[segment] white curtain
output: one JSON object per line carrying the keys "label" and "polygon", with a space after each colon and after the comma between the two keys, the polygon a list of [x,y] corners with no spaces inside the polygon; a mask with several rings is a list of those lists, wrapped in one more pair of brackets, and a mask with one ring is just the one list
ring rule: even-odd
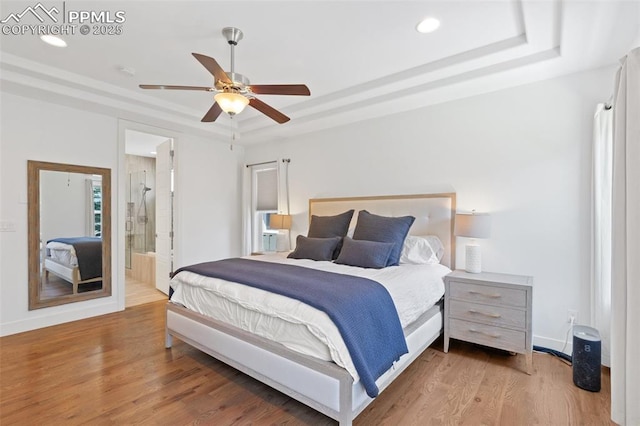
{"label": "white curtain", "polygon": [[290,160],[288,159],[279,158],[277,161],[278,189],[278,214],[290,214],[289,189],[289,179],[288,175],[289,171],[288,169]]}
{"label": "white curtain", "polygon": [[252,224],[253,220],[252,213],[252,172],[251,167],[244,166],[243,175],[242,198],[242,226],[243,230],[242,251],[242,255],[245,256],[250,255],[252,250]]}
{"label": "white curtain", "polygon": [[612,420],[621,425],[640,425],[640,48],[635,48],[622,61],[622,65],[617,75],[614,97],[612,222],[613,226],[612,249],[611,376],[611,402]]}
{"label": "white curtain", "polygon": [[85,236],[95,236],[95,212],[93,196],[93,180],[89,178],[85,180],[85,204],[86,208],[85,231]]}
{"label": "white curtain", "polygon": [[[289,169],[290,159],[278,158],[278,214],[291,215],[290,206],[289,179]],[[277,251],[286,251],[292,248],[291,230],[280,230],[278,236]]]}
{"label": "white curtain", "polygon": [[592,175],[592,232],[591,253],[592,257],[591,286],[591,325],[599,331],[602,339],[602,364],[610,366],[611,288],[611,205],[612,179],[612,139],[613,111],[610,105],[598,104],[594,117],[593,160]]}

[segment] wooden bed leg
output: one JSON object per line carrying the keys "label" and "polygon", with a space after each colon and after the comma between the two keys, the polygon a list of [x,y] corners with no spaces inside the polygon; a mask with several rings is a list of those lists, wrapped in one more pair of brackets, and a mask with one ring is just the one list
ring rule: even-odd
{"label": "wooden bed leg", "polygon": [[78,294],[78,284],[80,280],[79,272],[79,268],[75,267],[73,270],[72,281],[73,291],[73,295]]}

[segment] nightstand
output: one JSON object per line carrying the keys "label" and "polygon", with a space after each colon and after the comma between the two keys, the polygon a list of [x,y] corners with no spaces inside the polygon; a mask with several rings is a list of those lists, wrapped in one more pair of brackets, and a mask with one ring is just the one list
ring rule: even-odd
{"label": "nightstand", "polygon": [[533,278],[529,276],[512,275],[486,272],[472,273],[456,270],[444,278],[445,288],[444,353],[448,352],[450,338],[462,340],[525,355],[527,375],[532,373],[532,290]]}

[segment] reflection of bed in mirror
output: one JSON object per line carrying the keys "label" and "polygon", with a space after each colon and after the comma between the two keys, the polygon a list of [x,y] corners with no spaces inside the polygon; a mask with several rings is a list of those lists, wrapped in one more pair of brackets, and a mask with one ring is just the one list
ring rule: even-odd
{"label": "reflection of bed in mirror", "polygon": [[76,237],[72,238],[56,238],[48,241],[44,247],[43,264],[43,272],[46,280],[51,273],[71,283],[73,288],[73,294],[77,294],[79,285],[89,283],[95,283],[102,280],[102,239],[99,237]]}

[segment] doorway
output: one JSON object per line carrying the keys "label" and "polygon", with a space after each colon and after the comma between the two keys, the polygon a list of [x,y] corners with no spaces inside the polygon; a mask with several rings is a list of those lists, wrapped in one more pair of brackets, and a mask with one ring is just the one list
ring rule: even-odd
{"label": "doorway", "polygon": [[[167,258],[171,259],[171,246],[167,247],[165,235],[159,236],[158,225],[164,230],[167,226],[167,208],[171,209],[172,188],[166,184],[168,172],[172,175],[172,164],[166,160],[165,156],[157,154],[172,151],[173,140],[167,137],[126,128],[125,133],[125,290],[125,308],[167,298],[168,286],[168,277],[158,275],[158,268],[164,271]],[[172,225],[172,213],[169,220]]]}

